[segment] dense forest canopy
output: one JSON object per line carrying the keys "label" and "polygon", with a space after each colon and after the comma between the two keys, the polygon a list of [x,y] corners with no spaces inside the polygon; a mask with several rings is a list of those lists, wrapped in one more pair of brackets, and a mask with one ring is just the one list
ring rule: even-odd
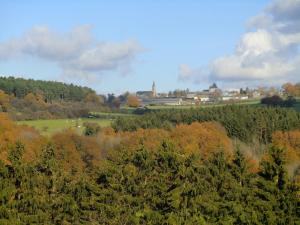
{"label": "dense forest canopy", "polygon": [[[300,224],[300,218],[300,113],[294,110],[280,107],[246,106],[232,105],[220,107],[143,111],[141,116],[117,118],[111,127],[103,128],[93,123],[84,123],[84,131],[81,135],[71,129],[62,131],[51,136],[43,136],[32,127],[16,125],[10,118],[19,119],[78,117],[86,115],[93,110],[105,109],[103,107],[117,108],[126,101],[128,105],[139,106],[139,100],[127,93],[120,96],[108,95],[108,99],[103,99],[90,89],[54,82],[35,81],[11,78],[0,78],[1,84],[7,89],[0,87],[0,155],[0,224],[129,224]],[[16,82],[6,86],[12,80]]]}
{"label": "dense forest canopy", "polygon": [[0,112],[7,112],[12,119],[19,120],[46,119],[83,117],[88,116],[89,112],[104,110],[109,110],[110,106],[105,101],[105,97],[97,95],[95,91],[89,88],[59,82],[34,80],[10,77],[0,77]]}
{"label": "dense forest canopy", "polygon": [[91,88],[79,86],[52,81],[45,81],[28,79],[9,77],[0,77],[0,112],[6,112],[10,114],[11,118],[18,120],[46,119],[65,118],[72,118],[85,117],[89,115],[89,113],[102,111],[103,112],[119,111],[121,105],[125,105],[137,108],[140,104],[139,98],[126,92],[116,97],[114,94],[103,95],[99,95],[93,90]]}
{"label": "dense forest canopy", "polygon": [[131,224],[273,224],[299,224],[299,181],[300,167],[295,171],[294,175],[288,174],[287,168],[286,145],[295,150],[298,157],[300,156],[300,147],[289,136],[299,140],[299,133],[282,132],[275,135],[280,141],[269,146],[260,161],[255,164],[250,156],[232,147],[231,141],[222,127],[215,122],[193,123],[189,125],[181,125],[168,129],[141,129],[131,132],[115,132],[109,128],[100,130],[93,135],[82,136],[68,130],[48,138],[41,136],[32,128],[15,125],[4,113],[0,114],[0,224]]}
{"label": "dense forest canopy", "polygon": [[285,131],[300,128],[300,113],[294,110],[282,108],[244,106],[232,105],[222,107],[200,108],[183,109],[159,110],[151,112],[136,118],[120,118],[113,123],[113,128],[118,131],[131,131],[136,130],[139,128],[163,128],[167,129],[178,124],[190,124],[193,122],[217,121],[223,125],[227,131],[229,136],[237,138],[248,143],[256,139],[263,143],[270,143],[273,132],[277,130]]}
{"label": "dense forest canopy", "polygon": [[42,94],[46,101],[60,100],[73,101],[81,101],[89,94],[94,94],[95,91],[87,87],[78,86],[71,84],[67,84],[60,82],[51,81],[47,81],[28,79],[9,77],[0,77],[0,89],[4,91],[8,94],[20,98],[24,98],[28,93],[37,94]]}

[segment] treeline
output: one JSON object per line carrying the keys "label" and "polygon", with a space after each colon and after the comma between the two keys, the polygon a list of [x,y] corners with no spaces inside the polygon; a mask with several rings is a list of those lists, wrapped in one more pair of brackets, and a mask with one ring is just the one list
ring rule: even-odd
{"label": "treeline", "polygon": [[106,102],[104,96],[99,96],[92,89],[59,82],[47,81],[43,81],[10,77],[0,77],[0,112],[5,112],[9,114],[12,119],[19,120],[46,119],[83,117],[88,116],[91,111],[110,110],[110,106]]}
{"label": "treeline", "polygon": [[45,119],[68,118],[73,118],[84,117],[88,116],[90,111],[99,111],[108,108],[103,101],[103,99],[95,94],[88,94],[85,98],[80,101],[55,101],[49,102],[45,101],[43,95],[39,94],[35,94],[29,93],[23,98],[18,98],[7,94],[0,89],[0,112],[5,112],[9,114],[12,119],[17,120],[24,120]]}
{"label": "treeline", "polygon": [[284,162],[280,150],[275,148],[270,149],[269,158],[261,163],[261,172],[253,174],[249,172],[246,159],[238,151],[232,162],[228,162],[222,153],[218,153],[203,163],[197,156],[187,156],[177,153],[174,147],[163,142],[161,148],[154,152],[142,148],[131,155],[124,154],[117,158],[105,161],[100,169],[95,169],[76,178],[70,174],[65,173],[56,162],[52,145],[45,146],[39,161],[34,164],[26,164],[22,162],[23,147],[18,143],[10,153],[10,165],[5,165],[0,162],[0,224],[6,224],[141,224],[299,224],[300,220],[298,211],[299,201],[296,187],[288,178],[284,166]]}
{"label": "treeline", "polygon": [[300,96],[300,82],[299,82],[295,84],[289,83],[284,84],[282,87],[284,91],[284,94],[288,96],[292,96],[297,97],[295,96]]}
{"label": "treeline", "polygon": [[95,94],[95,91],[87,87],[78,86],[71,84],[67,84],[60,82],[51,81],[47,81],[28,79],[9,77],[0,77],[0,89],[4,91],[5,93],[13,96],[19,98],[23,98],[30,93],[43,95],[45,102],[49,102],[58,100],[63,101],[81,101],[89,94]]}
{"label": "treeline", "polygon": [[[285,151],[277,146],[270,148],[256,168],[250,159],[240,152],[230,151],[230,141],[220,126],[215,123],[194,123],[190,125],[181,125],[171,130],[153,129],[114,133],[110,128],[92,136],[81,136],[68,130],[47,139],[30,128],[17,126],[8,119],[4,114],[0,115],[0,224],[298,224],[300,219],[298,210],[299,202],[298,189],[294,180],[289,178],[286,169]],[[281,145],[288,144],[291,136],[295,136],[296,140],[299,134],[278,133]],[[292,141],[296,148],[300,147]]]}
{"label": "treeline", "polygon": [[27,79],[10,77],[0,77],[0,112],[6,112],[10,114],[11,118],[18,120],[46,119],[63,118],[69,118],[90,116],[90,113],[99,111],[106,112],[116,111],[119,112],[121,105],[127,105],[133,107],[138,107],[140,103],[137,97],[127,92],[118,96],[113,94],[103,95],[97,95],[95,91],[87,87],[83,87],[59,82]]}
{"label": "treeline", "polygon": [[268,106],[277,107],[283,107],[290,108],[294,106],[297,102],[295,98],[292,96],[288,96],[287,99],[284,99],[279,96],[275,95],[268,97],[261,98],[261,104]]}
{"label": "treeline", "polygon": [[132,118],[118,118],[112,125],[116,131],[133,131],[139,128],[162,128],[169,129],[178,124],[190,124],[196,122],[216,121],[222,124],[230,137],[238,138],[240,140],[247,143],[257,140],[261,143],[270,143],[272,138],[272,133],[278,130],[285,131],[300,128],[300,113],[293,110],[282,108],[256,107],[250,106],[244,106],[230,105],[230,106],[193,109],[195,108],[180,110],[175,110],[177,109],[154,111],[138,117]]}
{"label": "treeline", "polygon": [[[223,151],[230,148],[229,141],[221,127],[215,123],[195,123],[191,125],[184,125],[170,130],[154,129],[115,133],[111,129],[103,130],[93,136],[80,136],[70,131],[66,131],[47,139],[29,128],[16,126],[4,114],[0,115],[0,224],[128,224],[296,224],[300,223],[298,187],[294,176],[289,178],[286,168],[285,150],[277,146],[270,147],[255,170],[251,159],[238,151]],[[289,143],[283,134],[281,144]],[[184,143],[194,143],[188,146]]]}

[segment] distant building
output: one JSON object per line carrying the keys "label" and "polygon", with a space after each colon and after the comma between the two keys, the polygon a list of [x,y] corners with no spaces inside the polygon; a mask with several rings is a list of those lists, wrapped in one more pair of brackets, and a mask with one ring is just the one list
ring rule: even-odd
{"label": "distant building", "polygon": [[260,98],[261,97],[261,93],[257,90],[255,90],[251,92],[250,95],[252,98]]}
{"label": "distant building", "polygon": [[248,100],[250,98],[247,96],[240,96],[240,100]]}
{"label": "distant building", "polygon": [[157,97],[156,86],[154,81],[153,80],[152,89],[151,91],[138,91],[136,92],[136,96],[141,99],[150,98],[155,98]]}
{"label": "distant building", "polygon": [[136,94],[137,97],[142,99],[147,98],[152,98],[153,96],[153,92],[151,91],[137,91]]}
{"label": "distant building", "polygon": [[182,103],[182,98],[151,98],[153,99],[147,98],[149,99],[142,99],[142,104],[145,105],[174,105],[172,106],[181,105]]}
{"label": "distant building", "polygon": [[157,97],[156,86],[154,81],[153,80],[152,89],[152,97],[155,97],[153,98]]}
{"label": "distant building", "polygon": [[217,83],[213,83],[209,88],[209,91],[210,93],[215,92],[219,90],[216,84]]}
{"label": "distant building", "polygon": [[200,102],[210,102],[211,101],[210,97],[206,96],[200,96],[199,98]]}
{"label": "distant building", "polygon": [[222,101],[236,100],[239,100],[239,97],[237,96],[232,96],[226,95],[228,96],[223,96],[222,99]]}
{"label": "distant building", "polygon": [[194,92],[190,92],[186,94],[186,98],[189,99],[197,100],[198,99],[197,95],[198,94]]}
{"label": "distant building", "polygon": [[169,97],[168,94],[169,93],[157,93],[157,96],[155,97],[161,98],[165,98]]}

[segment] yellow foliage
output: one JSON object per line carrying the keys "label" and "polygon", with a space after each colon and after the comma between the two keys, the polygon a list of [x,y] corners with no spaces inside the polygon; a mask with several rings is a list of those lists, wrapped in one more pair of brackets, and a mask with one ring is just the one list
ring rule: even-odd
{"label": "yellow foliage", "polygon": [[42,94],[37,94],[29,93],[24,97],[24,101],[25,100],[30,104],[36,105],[40,107],[45,107],[47,105],[44,100],[44,98]]}
{"label": "yellow foliage", "polygon": [[175,141],[180,148],[183,149],[184,153],[190,154],[193,153],[200,153],[204,159],[211,155],[211,154],[221,150],[225,152],[226,155],[232,155],[232,147],[230,138],[227,136],[226,132],[222,126],[217,123],[213,122],[206,122],[200,123],[196,122],[189,125],[178,125],[171,133],[171,139]]}
{"label": "yellow foliage", "polygon": [[88,94],[85,98],[85,102],[88,102],[93,103],[97,105],[100,105],[104,103],[104,101],[103,97],[97,95],[93,93]]}
{"label": "yellow foliage", "polygon": [[299,161],[300,157],[300,130],[293,130],[295,131],[290,131],[286,132],[278,131],[273,134],[272,137],[273,144],[279,147],[286,149],[286,150],[285,154],[288,162],[295,162]]}
{"label": "yellow foliage", "polygon": [[225,130],[217,123],[212,122],[208,122],[200,123],[196,122],[189,125],[179,125],[169,131],[162,129],[139,129],[133,132],[121,132],[114,135],[119,135],[121,139],[121,146],[126,146],[126,149],[130,151],[135,150],[141,147],[141,146],[145,146],[147,149],[155,151],[161,144],[165,140],[173,142],[175,146],[185,154],[190,154],[194,153],[199,154],[204,158],[206,158],[217,151],[224,151],[227,156],[232,156],[232,146],[230,138],[227,135]]}
{"label": "yellow foliage", "polygon": [[36,160],[40,152],[40,146],[47,141],[46,139],[40,135],[37,131],[32,128],[25,126],[18,126],[10,120],[6,113],[0,113],[0,159],[6,163],[9,163],[8,158],[9,151],[10,151],[12,146],[18,141],[24,144],[25,149],[23,159],[24,161],[29,162]]}
{"label": "yellow foliage", "polygon": [[66,130],[66,131],[59,133],[55,134],[52,138],[52,142],[54,143],[55,147],[55,156],[59,163],[59,165],[63,167],[65,171],[71,172],[72,171],[76,172],[81,171],[83,170],[84,166],[84,164],[81,157],[80,151],[79,151],[77,146],[76,145],[76,141],[79,137],[79,135],[78,135],[71,130]]}
{"label": "yellow foliage", "polygon": [[140,101],[136,96],[132,95],[128,95],[127,100],[127,105],[131,107],[136,107],[140,106]]}
{"label": "yellow foliage", "polygon": [[0,111],[6,112],[10,106],[10,96],[5,93],[4,91],[0,90]]}

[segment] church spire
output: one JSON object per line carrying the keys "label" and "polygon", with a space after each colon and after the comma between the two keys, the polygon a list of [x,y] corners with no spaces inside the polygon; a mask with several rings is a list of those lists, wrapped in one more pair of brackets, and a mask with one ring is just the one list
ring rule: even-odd
{"label": "church spire", "polygon": [[153,97],[156,97],[157,95],[156,90],[156,86],[154,81],[153,80],[152,89],[152,93]]}

